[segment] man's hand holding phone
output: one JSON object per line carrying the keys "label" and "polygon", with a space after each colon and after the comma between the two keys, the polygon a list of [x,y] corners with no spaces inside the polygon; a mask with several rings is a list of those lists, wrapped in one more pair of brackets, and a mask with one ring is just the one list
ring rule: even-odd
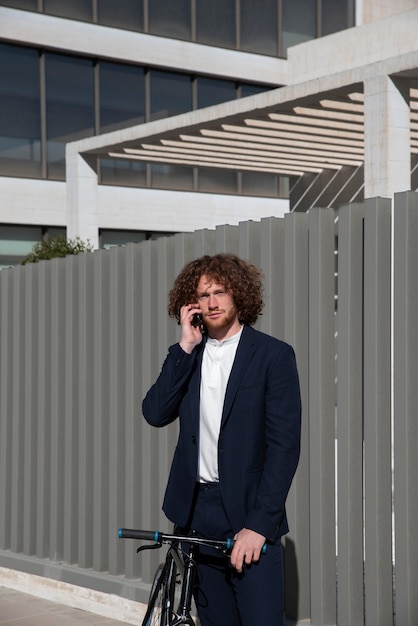
{"label": "man's hand holding phone", "polygon": [[183,350],[188,353],[191,354],[195,346],[202,342],[202,334],[204,327],[202,313],[198,304],[191,303],[193,304],[184,305],[180,311],[181,336],[180,345]]}

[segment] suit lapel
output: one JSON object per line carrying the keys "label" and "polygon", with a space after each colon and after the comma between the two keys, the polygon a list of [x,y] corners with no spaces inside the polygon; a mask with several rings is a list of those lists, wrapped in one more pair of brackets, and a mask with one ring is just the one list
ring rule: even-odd
{"label": "suit lapel", "polygon": [[222,419],[222,425],[224,424],[229,415],[237,390],[245,372],[248,367],[253,355],[255,345],[254,336],[254,332],[252,328],[248,326],[244,326],[241,338],[237,348],[235,359],[233,365],[227,386],[225,396]]}
{"label": "suit lapel", "polygon": [[200,416],[200,393],[201,371],[203,354],[204,350],[204,346],[206,342],[206,338],[204,338],[197,356],[196,361],[196,365],[195,370],[191,378],[189,385],[189,390],[191,409],[191,414],[196,426],[197,432],[199,432],[199,428],[198,428]]}

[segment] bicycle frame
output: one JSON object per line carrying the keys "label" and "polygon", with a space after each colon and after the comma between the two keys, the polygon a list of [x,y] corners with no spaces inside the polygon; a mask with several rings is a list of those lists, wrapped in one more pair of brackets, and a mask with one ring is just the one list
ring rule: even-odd
{"label": "bicycle frame", "polygon": [[[209,546],[225,554],[233,548],[234,539],[218,540],[207,539],[192,535],[183,535],[167,534],[155,531],[120,528],[118,533],[120,538],[128,538],[140,540],[155,541],[153,545],[143,545],[138,548],[137,552],[149,549],[161,548],[164,543],[170,546],[164,563],[157,572],[151,592],[147,611],[142,626],[151,626],[151,616],[156,604],[158,595],[162,592],[162,598],[157,626],[179,626],[183,624],[194,626],[195,624],[190,612],[192,603],[194,582],[197,568],[194,556],[197,545]],[[173,604],[177,570],[181,573],[182,582],[178,610],[174,611]],[[266,544],[263,549],[263,554],[266,550]]]}
{"label": "bicycle frame", "polygon": [[[150,626],[151,614],[159,592],[163,593],[161,609],[161,614],[158,619],[158,626],[178,626],[183,625],[195,626],[191,611],[194,584],[196,571],[196,564],[194,558],[196,545],[203,545],[210,546],[225,553],[233,546],[233,540],[220,541],[216,540],[210,540],[194,536],[176,535],[150,531],[144,531],[133,529],[119,529],[119,537],[143,540],[154,540],[155,544],[140,546],[136,552],[149,549],[161,548],[164,542],[170,545],[165,562],[159,577],[164,580],[157,580],[151,592],[148,608],[142,626]],[[180,573],[182,580],[180,598],[177,611],[173,610],[175,580],[177,569]],[[187,549],[182,548],[183,544],[187,545]]]}

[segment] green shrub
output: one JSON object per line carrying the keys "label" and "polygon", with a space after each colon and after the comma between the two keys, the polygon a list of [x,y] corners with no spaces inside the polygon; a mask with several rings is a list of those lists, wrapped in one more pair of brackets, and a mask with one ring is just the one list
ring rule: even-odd
{"label": "green shrub", "polygon": [[64,235],[56,237],[50,238],[47,237],[43,240],[34,244],[31,252],[24,258],[20,262],[21,266],[30,263],[36,263],[42,260],[49,260],[55,258],[62,258],[71,255],[76,255],[83,252],[93,252],[93,247],[89,242],[85,243],[78,237],[72,240],[68,240]]}

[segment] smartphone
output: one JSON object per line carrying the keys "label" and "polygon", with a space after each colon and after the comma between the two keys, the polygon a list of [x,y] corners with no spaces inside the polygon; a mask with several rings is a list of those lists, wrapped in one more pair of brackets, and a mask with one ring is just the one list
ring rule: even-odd
{"label": "smartphone", "polygon": [[196,327],[200,327],[199,328],[202,334],[206,331],[205,326],[203,322],[203,318],[201,314],[197,313],[195,314],[194,314],[191,322],[192,326]]}

